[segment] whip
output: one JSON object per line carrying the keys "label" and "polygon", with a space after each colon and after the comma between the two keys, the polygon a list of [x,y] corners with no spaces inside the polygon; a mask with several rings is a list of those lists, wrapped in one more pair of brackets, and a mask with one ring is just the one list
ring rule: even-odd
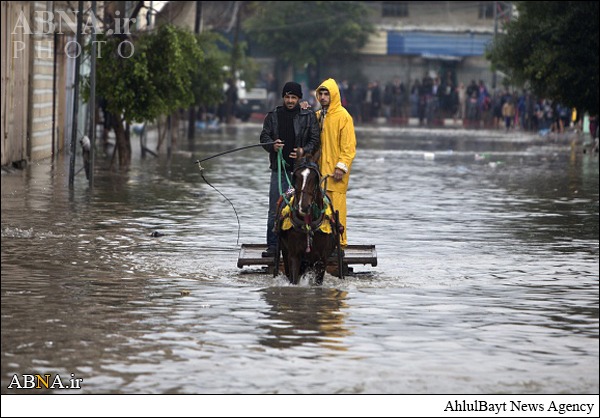
{"label": "whip", "polygon": [[229,150],[210,156],[200,160],[195,161],[194,165],[195,164],[200,164],[200,163],[219,156],[238,151],[254,147],[275,144],[275,141],[271,141],[273,142],[268,142],[249,145]]}
{"label": "whip", "polygon": [[250,145],[237,148],[229,150],[198,160],[193,163],[198,165],[202,178],[206,183],[208,185],[216,191],[229,202],[233,209],[237,220],[238,228],[236,247],[239,245],[240,231],[241,228],[239,218],[235,207],[229,198],[226,197],[226,196],[210,183],[208,182],[204,176],[203,168],[200,163],[213,158],[230,153],[254,147],[259,146],[267,145],[271,145],[275,143],[275,141],[271,141],[273,142],[268,142]]}

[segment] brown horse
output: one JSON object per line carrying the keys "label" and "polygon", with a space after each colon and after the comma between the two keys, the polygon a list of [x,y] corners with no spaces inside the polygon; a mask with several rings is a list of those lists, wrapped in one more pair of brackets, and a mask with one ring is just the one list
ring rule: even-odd
{"label": "brown horse", "polygon": [[[294,190],[293,196],[289,198],[282,196],[283,202],[280,206],[277,222],[279,245],[283,259],[285,273],[292,284],[298,284],[302,275],[308,271],[314,271],[316,284],[322,284],[328,258],[339,243],[339,231],[333,215],[332,208],[322,186],[322,179],[315,157],[309,155],[298,161],[291,180]],[[276,262],[275,266],[279,265],[279,251],[277,251]]]}

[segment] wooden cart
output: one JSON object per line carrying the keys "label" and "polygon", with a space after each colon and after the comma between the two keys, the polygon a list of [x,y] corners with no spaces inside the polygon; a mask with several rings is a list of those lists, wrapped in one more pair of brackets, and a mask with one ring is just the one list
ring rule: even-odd
{"label": "wooden cart", "polygon": [[[344,275],[353,273],[352,265],[370,265],[374,267],[377,265],[377,257],[375,245],[348,245],[344,251],[344,255],[342,259]],[[275,257],[262,257],[262,252],[266,250],[266,244],[242,244],[239,255],[237,265],[240,269],[246,266],[260,266],[272,273],[274,270]],[[338,256],[331,256],[328,260],[327,271],[333,274],[338,270]],[[280,270],[282,270],[282,266],[279,266]]]}

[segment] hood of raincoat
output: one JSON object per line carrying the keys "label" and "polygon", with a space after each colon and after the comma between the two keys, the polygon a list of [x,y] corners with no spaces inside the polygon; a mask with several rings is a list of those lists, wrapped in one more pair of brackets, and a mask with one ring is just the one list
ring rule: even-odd
{"label": "hood of raincoat", "polygon": [[[333,114],[337,112],[342,111],[341,97],[339,89],[337,84],[335,80],[330,78],[321,83],[316,90],[316,94],[318,94],[319,89],[325,88],[329,91],[330,95],[330,104],[327,113],[328,115]],[[317,100],[318,102],[318,95]]]}

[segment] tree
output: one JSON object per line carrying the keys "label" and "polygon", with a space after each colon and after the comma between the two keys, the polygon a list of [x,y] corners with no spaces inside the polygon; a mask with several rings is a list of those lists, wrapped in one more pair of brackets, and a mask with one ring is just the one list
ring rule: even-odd
{"label": "tree", "polygon": [[505,25],[505,34],[498,36],[488,52],[488,57],[496,68],[508,74],[512,84],[528,85],[538,96],[552,99],[570,107],[575,107],[579,113],[587,112],[598,114],[599,23],[598,2],[541,2],[516,2],[518,17]]}
{"label": "tree", "polygon": [[127,43],[118,37],[98,38],[102,46],[102,52],[97,59],[97,77],[96,86],[98,96],[107,100],[107,110],[111,113],[116,137],[116,147],[119,157],[119,167],[124,170],[128,170],[131,160],[131,146],[130,141],[124,130],[124,122],[138,122],[151,121],[163,114],[169,114],[180,108],[185,108],[196,101],[192,87],[192,80],[196,77],[204,58],[204,54],[195,35],[189,31],[170,25],[163,25],[157,32],[140,34],[133,43]]}
{"label": "tree", "polygon": [[218,105],[223,101],[223,88],[226,78],[226,73],[224,69],[229,59],[229,55],[217,46],[228,42],[219,34],[212,32],[204,32],[196,36],[205,56],[202,65],[197,66],[197,71],[193,74],[192,89],[195,99],[195,105],[207,107]]}
{"label": "tree", "polygon": [[323,58],[334,59],[347,58],[355,54],[360,47],[364,46],[370,34],[374,32],[374,27],[370,21],[370,9],[366,2],[339,1],[280,2],[274,1],[253,2],[253,15],[244,22],[244,27],[249,36],[285,64],[289,64],[302,69],[305,65],[314,66],[318,69]]}
{"label": "tree", "polygon": [[248,83],[247,87],[251,87],[254,83],[258,73],[258,68],[254,60],[250,58],[245,54],[248,46],[246,42],[241,40],[241,22],[252,12],[249,6],[251,2],[243,1],[236,1],[233,16],[233,38],[231,44],[226,45],[230,50],[230,59],[227,68],[227,80],[228,86],[225,99],[225,117],[227,122],[230,122],[234,116],[237,98],[237,81],[241,76]]}

